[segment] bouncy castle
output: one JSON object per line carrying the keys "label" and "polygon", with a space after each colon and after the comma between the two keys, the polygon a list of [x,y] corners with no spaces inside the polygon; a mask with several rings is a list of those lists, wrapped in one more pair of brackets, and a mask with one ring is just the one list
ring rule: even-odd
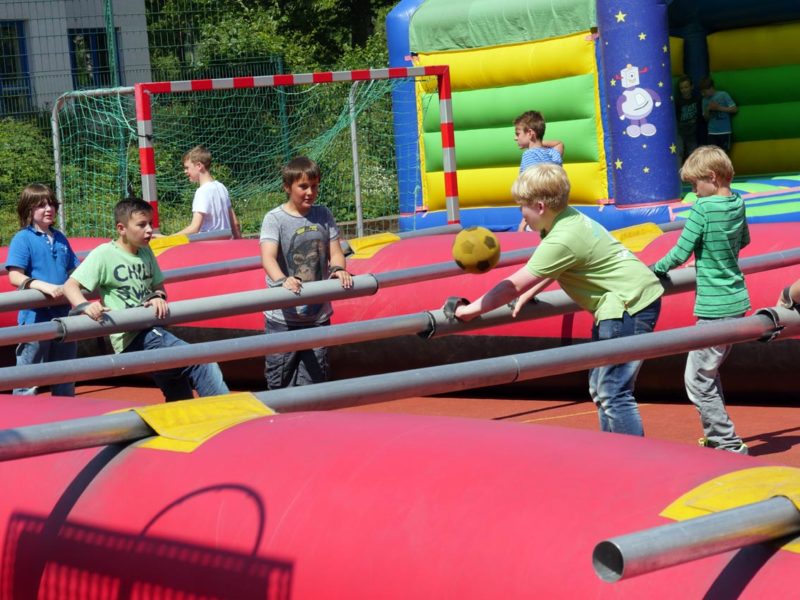
{"label": "bouncy castle", "polygon": [[[445,65],[450,69],[455,149],[461,223],[468,225],[481,224],[497,230],[512,229],[519,219],[509,189],[518,172],[520,152],[515,143],[513,120],[527,110],[540,110],[547,122],[545,139],[559,139],[565,143],[564,163],[572,183],[571,203],[612,229],[647,221],[664,222],[677,218],[682,209],[673,97],[675,79],[685,72],[696,82],[711,75],[718,89],[730,92],[740,110],[733,120],[733,159],[737,174],[748,178],[733,187],[742,194],[752,194],[747,216],[753,221],[797,221],[800,195],[800,121],[795,116],[800,108],[800,5],[790,0],[760,2],[757,10],[744,0],[564,0],[557,3],[541,0],[402,0],[387,17],[390,66]],[[424,101],[429,91],[422,85],[409,84],[395,90],[395,134],[398,146],[416,138],[417,155],[404,153],[397,168],[401,173],[400,204],[404,227],[411,229],[440,225],[446,221],[438,103]]]}

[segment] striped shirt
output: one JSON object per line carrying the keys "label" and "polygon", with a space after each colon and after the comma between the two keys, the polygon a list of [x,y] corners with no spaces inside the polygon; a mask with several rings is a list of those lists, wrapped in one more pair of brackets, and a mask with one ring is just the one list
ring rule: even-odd
{"label": "striped shirt", "polygon": [[661,275],[686,262],[694,253],[697,276],[694,316],[704,318],[717,318],[741,315],[751,307],[744,277],[738,265],[739,250],[750,243],[749,229],[746,222],[744,201],[737,193],[731,196],[710,196],[697,199],[692,207],[685,226],[675,246],[652,267],[655,273]]}
{"label": "striped shirt", "polygon": [[547,147],[527,148],[523,153],[521,160],[519,172],[521,173],[528,168],[541,163],[553,163],[559,165],[563,165],[563,160],[561,154],[553,148]]}

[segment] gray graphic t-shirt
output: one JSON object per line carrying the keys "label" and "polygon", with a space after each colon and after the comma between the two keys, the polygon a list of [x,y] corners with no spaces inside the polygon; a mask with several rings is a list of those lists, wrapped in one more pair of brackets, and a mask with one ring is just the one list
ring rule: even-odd
{"label": "gray graphic t-shirt", "polygon": [[[286,275],[300,278],[303,283],[323,280],[329,278],[329,247],[331,241],[338,239],[339,235],[332,213],[324,206],[314,205],[306,216],[301,217],[289,214],[280,206],[265,214],[261,229],[260,242],[270,241],[278,244],[277,262]],[[330,302],[320,304],[306,305],[264,311],[266,318],[279,323],[297,324],[321,323],[329,319],[333,311]],[[267,285],[271,286],[274,282],[267,276]]]}

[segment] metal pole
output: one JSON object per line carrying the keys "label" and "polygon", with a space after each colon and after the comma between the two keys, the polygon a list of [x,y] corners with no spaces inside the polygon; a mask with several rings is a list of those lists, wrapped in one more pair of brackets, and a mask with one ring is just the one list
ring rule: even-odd
{"label": "metal pole", "polygon": [[[301,297],[281,288],[272,288],[172,302],[169,316],[163,319],[156,319],[151,308],[141,307],[107,312],[102,322],[94,321],[83,316],[65,317],[49,323],[42,323],[40,329],[31,329],[32,325],[0,328],[0,346],[30,341],[40,341],[46,339],[58,339],[62,341],[72,341],[86,339],[134,329],[141,329],[158,325],[167,325],[303,304],[373,295],[379,288],[406,284],[429,279],[464,274],[453,262],[443,262],[384,274],[355,276],[353,280],[354,286],[349,289],[342,288],[338,280],[311,282],[305,285]],[[524,262],[532,252],[534,248],[526,248],[503,254],[497,266],[507,266]]]}
{"label": "metal pole", "polygon": [[691,519],[661,526],[602,541],[594,549],[592,559],[595,572],[603,581],[614,582],[657,570],[790,535],[800,531],[800,512],[791,500],[782,496],[776,496],[769,499]]}
{"label": "metal pole", "polygon": [[[483,386],[504,384],[636,359],[646,359],[683,352],[712,345],[755,340],[771,334],[782,326],[790,336],[800,332],[800,313],[777,308],[773,314],[761,313],[746,318],[683,328],[548,350],[359,378],[257,393],[253,395],[274,410],[286,412],[338,408],[399,399],[411,396],[451,392]],[[119,440],[106,438],[101,442],[94,442],[85,433],[86,443],[67,437],[63,448],[48,438],[51,424],[30,426],[0,432],[0,460],[7,460],[45,453],[137,439],[131,432],[123,431]],[[166,366],[171,348],[165,355],[163,350],[151,350],[135,354],[150,356],[149,371]],[[107,431],[108,416],[93,417],[97,430]],[[292,341],[287,339],[281,348],[292,349]],[[27,440],[25,447],[18,447],[19,440]],[[68,427],[68,421],[59,424],[59,428]],[[371,321],[360,324],[371,329]],[[48,369],[59,364],[49,362]],[[286,334],[270,334],[276,338]],[[370,339],[371,332],[361,339]],[[294,335],[307,332],[290,332]]]}
{"label": "metal pole", "polygon": [[352,85],[349,91],[348,100],[348,104],[350,120],[350,126],[351,148],[353,163],[353,177],[357,227],[357,237],[364,237],[363,216],[359,166],[359,159],[356,120],[355,101],[355,95],[359,82],[355,81]]}

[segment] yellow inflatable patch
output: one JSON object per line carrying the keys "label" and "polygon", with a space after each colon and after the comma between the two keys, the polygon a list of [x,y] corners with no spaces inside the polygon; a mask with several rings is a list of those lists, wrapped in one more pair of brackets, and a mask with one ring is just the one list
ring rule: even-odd
{"label": "yellow inflatable patch", "polygon": [[398,241],[400,237],[391,233],[382,233],[348,240],[348,243],[353,252],[350,258],[364,259],[370,258],[383,248],[392,243]]}
{"label": "yellow inflatable patch", "polygon": [[[800,510],[800,469],[788,467],[757,467],[729,473],[711,480],[695,488],[679,498],[662,511],[661,516],[679,521],[691,519],[761,501],[777,496],[787,497]],[[791,552],[800,553],[800,541],[796,540],[785,544],[782,548]]]}
{"label": "yellow inflatable patch", "polygon": [[274,414],[273,411],[249,393],[231,394],[132,408],[154,431],[158,432],[158,437],[146,439],[138,447],[180,452],[191,452],[213,436],[240,423]]}
{"label": "yellow inflatable patch", "polygon": [[173,235],[156,238],[151,239],[149,246],[156,257],[170,248],[189,243],[190,241],[187,235],[179,235]]}
{"label": "yellow inflatable patch", "polygon": [[633,252],[639,252],[643,250],[654,240],[662,235],[663,231],[655,223],[645,223],[637,225],[631,226],[615,230],[611,232],[614,237]]}

